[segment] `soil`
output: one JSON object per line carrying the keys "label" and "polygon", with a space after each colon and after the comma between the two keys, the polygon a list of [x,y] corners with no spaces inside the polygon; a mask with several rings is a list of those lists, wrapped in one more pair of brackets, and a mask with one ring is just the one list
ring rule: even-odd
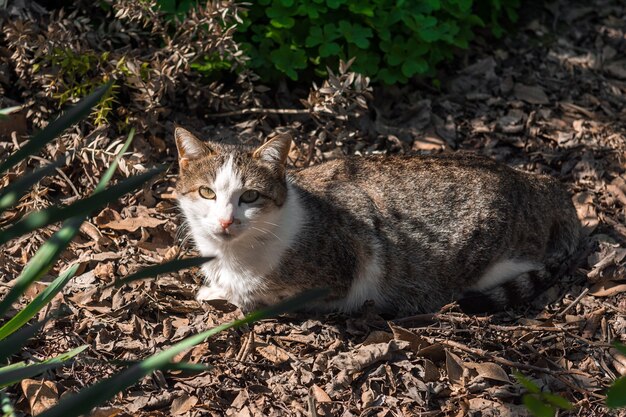
{"label": "soil", "polygon": [[[529,306],[492,315],[466,316],[453,305],[432,314],[392,319],[380,317],[368,306],[355,315],[288,315],[259,322],[244,329],[227,331],[179,356],[178,360],[212,366],[201,374],[184,371],[157,372],[96,411],[98,416],[421,416],[506,416],[529,415],[521,399],[525,391],[513,375],[517,370],[546,391],[562,396],[573,404],[573,411],[560,411],[559,415],[626,415],[623,411],[609,411],[603,406],[607,387],[618,377],[626,374],[626,358],[611,346],[616,340],[626,344],[626,64],[626,6],[621,0],[561,1],[527,6],[513,32],[499,41],[486,36],[439,73],[439,85],[424,81],[401,87],[374,87],[367,109],[344,118],[259,112],[198,118],[186,115],[184,104],[172,111],[164,130],[171,131],[174,121],[213,138],[254,143],[281,127],[294,133],[297,145],[290,157],[298,167],[349,153],[431,153],[467,150],[487,155],[521,170],[555,176],[569,188],[585,229],[584,251],[566,276]],[[111,281],[146,266],[194,253],[182,234],[174,197],[174,170],[137,193],[105,209],[87,222],[54,271],[29,291],[25,301],[33,298],[68,263],[80,261],[79,273],[41,316],[56,309],[63,311],[18,355],[22,360],[48,358],[84,344],[89,346],[70,367],[59,368],[7,390],[19,411],[29,414],[120,369],[119,362],[142,359],[188,336],[239,317],[242,312],[225,303],[199,303],[193,298],[201,279],[195,269],[115,288]],[[56,200],[68,203],[87,192],[89,180],[70,186],[65,175],[35,188],[14,216]],[[140,135],[120,172],[150,161],[175,160],[172,134],[160,135]],[[5,286],[14,278],[51,229],[6,244],[0,254]],[[287,88],[266,92],[265,101],[275,108],[299,107],[297,94]],[[48,189],[68,190],[68,194],[49,194]],[[107,149],[114,153],[124,137]]]}

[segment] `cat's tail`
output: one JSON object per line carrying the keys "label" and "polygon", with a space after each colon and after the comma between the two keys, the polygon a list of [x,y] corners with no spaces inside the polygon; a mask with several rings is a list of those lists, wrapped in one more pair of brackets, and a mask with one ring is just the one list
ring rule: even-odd
{"label": "cat's tail", "polygon": [[532,270],[522,273],[511,279],[498,285],[489,288],[469,290],[462,295],[457,301],[462,311],[467,314],[490,313],[503,310],[508,307],[512,307],[519,306],[532,301],[535,297],[546,289],[553,281],[553,273],[543,268],[536,270]]}

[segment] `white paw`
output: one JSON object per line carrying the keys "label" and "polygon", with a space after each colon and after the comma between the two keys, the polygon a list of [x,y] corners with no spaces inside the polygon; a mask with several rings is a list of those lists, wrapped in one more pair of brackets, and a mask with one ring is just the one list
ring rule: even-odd
{"label": "white paw", "polygon": [[226,292],[222,289],[214,287],[204,286],[203,284],[200,288],[196,296],[196,300],[200,301],[211,300],[228,300]]}

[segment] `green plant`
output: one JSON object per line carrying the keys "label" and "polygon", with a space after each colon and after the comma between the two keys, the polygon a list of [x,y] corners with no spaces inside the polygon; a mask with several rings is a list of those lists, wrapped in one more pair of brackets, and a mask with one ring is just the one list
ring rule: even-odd
{"label": "green plant", "polygon": [[[626,378],[624,376],[614,381],[607,393],[606,405],[610,408],[621,408],[626,407]],[[615,342],[614,348],[622,354],[626,355],[626,346]]]}
{"label": "green plant", "polygon": [[[501,21],[504,15],[513,20],[517,17],[515,10],[520,4],[519,0],[429,0],[419,1],[397,0],[260,0],[252,3],[244,15],[236,37],[250,57],[249,65],[263,76],[275,79],[284,75],[296,81],[303,75],[326,76],[326,67],[336,68],[340,60],[356,59],[352,70],[388,84],[403,83],[415,75],[434,75],[436,67],[441,61],[451,58],[455,49],[468,47],[477,27],[489,27],[496,36],[502,34]],[[191,2],[182,2],[176,12],[181,13],[181,7]]]}
{"label": "green plant", "polygon": [[553,417],[556,413],[557,409],[570,410],[574,407],[569,401],[562,397],[548,392],[542,391],[539,386],[538,386],[519,372],[514,373],[516,380],[529,392],[523,395],[523,402],[527,409],[536,417]]}
{"label": "green plant", "polygon": [[[112,187],[106,188],[117,167],[120,159],[130,145],[135,131],[131,130],[126,142],[100,180],[91,196],[66,207],[52,207],[32,214],[0,231],[0,244],[49,224],[64,220],[63,226],[48,240],[44,243],[23,270],[14,285],[0,303],[0,317],[4,317],[12,305],[24,294],[27,289],[53,266],[58,256],[78,232],[81,224],[93,210],[139,187],[146,181],[164,169],[158,168],[125,180]],[[217,327],[191,337],[122,371],[111,378],[99,382],[75,395],[65,398],[55,406],[39,415],[46,416],[77,416],[88,412],[117,393],[133,385],[146,375],[158,369],[183,369],[201,371],[208,369],[204,366],[171,363],[172,359],[179,353],[224,330],[239,326],[301,306],[305,302],[322,295],[322,291],[317,290],[297,297],[261,311],[252,313],[241,319]],[[77,264],[66,269],[43,291],[15,315],[0,326],[0,363],[6,363],[26,342],[37,334],[52,316],[48,315],[44,320],[28,325],[28,321],[51,301],[79,269]],[[89,112],[107,93],[112,84],[108,83],[83,100],[35,136],[19,150],[0,163],[1,174],[40,149],[55,138],[65,129],[86,116]],[[83,345],[52,358],[35,363],[15,362],[0,367],[0,388],[4,387],[64,365],[90,346]],[[139,279],[200,265],[212,258],[194,258],[173,261],[149,267],[115,282],[118,287]],[[52,171],[40,168],[15,182],[21,184],[21,188],[12,186],[0,191],[0,213],[17,202],[27,188]],[[8,397],[1,395],[2,410],[3,416],[13,416],[13,408]],[[16,109],[0,110],[1,119]]]}

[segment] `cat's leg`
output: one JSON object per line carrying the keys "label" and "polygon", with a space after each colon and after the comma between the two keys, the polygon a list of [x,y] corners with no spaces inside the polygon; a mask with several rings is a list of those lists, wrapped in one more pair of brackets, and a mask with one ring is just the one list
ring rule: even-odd
{"label": "cat's leg", "polygon": [[212,286],[202,285],[199,290],[196,296],[196,300],[200,301],[209,300],[228,300],[228,297],[226,291],[216,286]]}
{"label": "cat's leg", "polygon": [[508,307],[518,305],[530,301],[552,281],[552,273],[547,270],[543,264],[531,261],[513,260],[503,260],[490,266],[469,291],[465,292],[458,301],[462,310],[469,314],[498,311]]}

